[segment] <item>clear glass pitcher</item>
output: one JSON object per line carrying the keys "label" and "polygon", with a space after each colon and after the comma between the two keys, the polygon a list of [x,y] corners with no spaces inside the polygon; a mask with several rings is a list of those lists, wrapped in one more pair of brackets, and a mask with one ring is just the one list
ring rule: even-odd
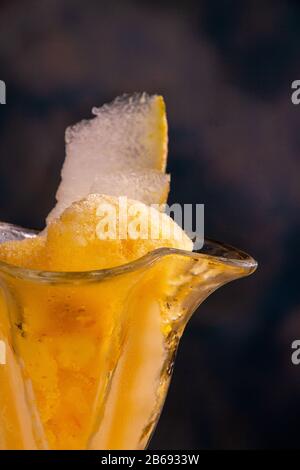
{"label": "clear glass pitcher", "polygon": [[[201,251],[192,253],[175,249],[161,248],[127,265],[99,271],[68,273],[53,273],[28,270],[0,262],[0,341],[5,347],[5,364],[0,365],[0,449],[145,449],[160,415],[172,373],[177,347],[186,325],[193,312],[210,293],[228,282],[251,274],[256,268],[256,262],[248,255],[231,247],[207,240]],[[0,224],[0,241],[32,237],[36,234],[7,224]]]}

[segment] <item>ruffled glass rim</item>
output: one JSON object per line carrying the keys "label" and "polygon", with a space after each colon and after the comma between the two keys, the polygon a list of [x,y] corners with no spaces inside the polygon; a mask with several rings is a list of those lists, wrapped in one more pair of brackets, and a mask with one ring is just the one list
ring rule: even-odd
{"label": "ruffled glass rim", "polygon": [[[56,272],[27,269],[0,261],[0,271],[15,277],[26,280],[50,283],[55,283],[94,282],[117,276],[150,266],[166,256],[173,255],[184,256],[199,261],[203,259],[216,263],[242,269],[245,273],[245,275],[250,274],[256,269],[257,263],[253,257],[244,252],[229,245],[206,238],[203,247],[198,251],[191,252],[173,248],[160,248],[152,251],[140,258],[129,263],[111,268],[98,270],[71,272]],[[0,233],[7,233],[6,240],[18,240],[35,237],[37,232],[30,230],[26,230],[10,224],[0,223]]]}

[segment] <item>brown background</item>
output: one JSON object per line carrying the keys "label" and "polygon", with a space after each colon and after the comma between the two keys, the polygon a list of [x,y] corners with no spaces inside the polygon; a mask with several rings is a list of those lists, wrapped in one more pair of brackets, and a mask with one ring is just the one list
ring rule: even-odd
{"label": "brown background", "polygon": [[206,207],[206,234],[245,249],[259,260],[259,269],[254,276],[223,288],[206,302],[190,323],[182,343],[169,396],[151,448],[167,449],[298,447],[300,412],[300,368],[291,365],[291,342],[300,337],[299,245],[300,171],[299,144],[300,107],[293,106],[290,98],[292,81],[300,78],[300,10],[298,2],[213,0],[156,3],[136,1],[56,0],[2,1],[0,5],[0,78],[7,82],[7,106],[0,106],[0,219],[30,227],[41,228],[46,215],[54,203],[54,196],[64,155],[64,131],[67,125],[89,116],[91,107],[103,103],[124,92],[143,91],[163,93],[167,103],[170,128],[170,150],[169,169],[173,177],[171,200],[186,203],[204,203]]}

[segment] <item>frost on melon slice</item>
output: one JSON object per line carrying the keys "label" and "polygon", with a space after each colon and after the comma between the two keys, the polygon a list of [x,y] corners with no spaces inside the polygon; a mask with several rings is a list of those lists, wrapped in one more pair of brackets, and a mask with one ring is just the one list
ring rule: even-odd
{"label": "frost on melon slice", "polygon": [[[130,199],[138,200],[148,205],[155,204],[163,207],[167,199],[170,187],[170,175],[165,174],[155,170],[138,170],[129,172],[121,172],[102,174],[95,176],[92,184],[86,196],[90,194],[103,194],[109,196],[116,196],[125,195]],[[77,195],[76,186],[74,189],[64,196],[63,200],[57,204],[48,217],[48,222],[52,221],[60,216],[64,210],[71,206],[72,202],[77,201]]]}
{"label": "frost on melon slice", "polygon": [[160,205],[165,203],[167,199],[170,187],[170,175],[165,174],[154,170],[136,170],[138,171],[124,172],[119,172],[107,175],[102,174],[96,177],[91,189],[91,193],[105,194],[111,196],[120,196],[120,191],[125,191],[127,198],[140,201],[147,205],[156,204]]}
{"label": "frost on melon slice", "polygon": [[94,119],[83,121],[67,129],[66,134],[66,158],[62,172],[62,180],[56,196],[58,204],[48,217],[47,222],[57,217],[73,202],[81,199],[94,192],[112,195],[127,196],[148,204],[152,203],[157,204],[166,202],[169,188],[169,176],[165,174],[168,144],[167,123],[164,100],[160,95],[137,94],[125,95],[115,99],[112,103],[93,109]]}

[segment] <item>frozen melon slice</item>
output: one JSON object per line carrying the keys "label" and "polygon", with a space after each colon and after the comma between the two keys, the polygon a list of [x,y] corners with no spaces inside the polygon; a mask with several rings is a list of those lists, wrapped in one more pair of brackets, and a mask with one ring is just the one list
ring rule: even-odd
{"label": "frozen melon slice", "polygon": [[166,112],[164,101],[161,96],[136,93],[132,95],[125,95],[115,99],[112,103],[93,109],[94,118],[90,120],[85,120],[67,129],[66,134],[66,158],[62,171],[62,180],[56,195],[58,204],[48,217],[47,222],[59,216],[72,202],[80,200],[93,192],[103,194],[127,196],[148,204],[166,202],[169,185],[169,177],[164,173],[166,168],[168,141]]}

